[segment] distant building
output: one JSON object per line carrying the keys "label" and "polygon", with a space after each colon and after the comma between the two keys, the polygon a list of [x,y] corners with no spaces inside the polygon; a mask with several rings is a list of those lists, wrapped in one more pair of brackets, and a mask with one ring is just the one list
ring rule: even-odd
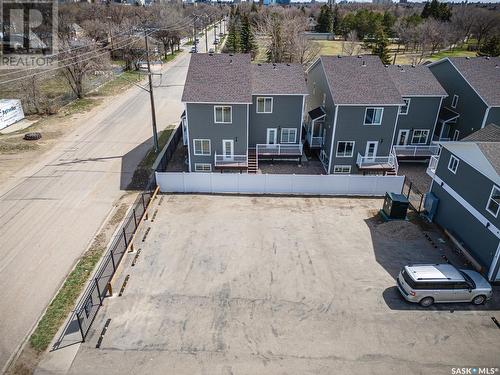
{"label": "distant building", "polygon": [[372,0],[372,3],[375,4],[392,4],[392,0]]}

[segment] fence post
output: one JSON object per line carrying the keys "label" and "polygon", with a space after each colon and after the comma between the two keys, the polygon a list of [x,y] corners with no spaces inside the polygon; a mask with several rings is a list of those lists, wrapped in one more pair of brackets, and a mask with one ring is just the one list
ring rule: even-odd
{"label": "fence post", "polygon": [[133,210],[133,214],[135,226],[136,229],[138,225],[137,223],[136,212],[134,208]]}
{"label": "fence post", "polygon": [[94,279],[95,283],[98,293],[99,300],[100,302],[100,306],[102,306],[102,298],[100,292],[98,283],[98,279],[96,278]]}
{"label": "fence post", "polygon": [[114,273],[116,271],[116,267],[113,255],[113,251],[111,249],[110,253],[111,261],[112,261],[113,269]]}
{"label": "fence post", "polygon": [[143,207],[145,211],[146,207],[144,198],[144,194],[142,192],[141,194]]}
{"label": "fence post", "polygon": [[128,243],[126,236],[125,227],[122,228],[122,233],[124,237],[125,244],[125,248],[129,247],[128,246],[128,244],[127,241]]}
{"label": "fence post", "polygon": [[76,315],[79,328],[82,338],[82,342],[85,342],[85,337],[82,326],[79,315],[78,311],[76,314]]}
{"label": "fence post", "polygon": [[410,180],[409,185],[407,198],[409,199],[409,198],[411,191],[412,186],[412,182]]}
{"label": "fence post", "polygon": [[423,194],[420,194],[420,200],[418,212],[420,213],[421,211],[422,204],[424,196]]}

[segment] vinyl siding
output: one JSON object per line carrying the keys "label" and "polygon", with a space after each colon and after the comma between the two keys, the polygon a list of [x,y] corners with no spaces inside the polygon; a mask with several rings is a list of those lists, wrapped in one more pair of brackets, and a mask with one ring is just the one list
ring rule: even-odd
{"label": "vinyl siding", "polygon": [[408,114],[404,115],[399,115],[397,123],[397,127],[394,140],[394,144],[396,144],[398,139],[397,138],[400,130],[410,130],[410,134],[408,142],[409,146],[411,143],[413,129],[426,129],[430,130],[427,144],[431,143],[434,128],[440,108],[441,98],[439,97],[410,97],[410,105]]}

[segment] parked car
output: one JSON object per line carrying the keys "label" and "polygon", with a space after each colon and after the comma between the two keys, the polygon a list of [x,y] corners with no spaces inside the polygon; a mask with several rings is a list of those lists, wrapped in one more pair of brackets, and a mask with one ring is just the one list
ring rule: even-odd
{"label": "parked car", "polygon": [[397,286],[402,295],[407,301],[417,303],[426,308],[434,303],[472,302],[475,305],[480,305],[484,303],[492,297],[492,290],[491,286],[485,278],[477,272],[469,270],[458,269],[449,264],[423,264],[419,265],[407,265],[400,272],[397,279]]}
{"label": "parked car", "polygon": [[190,53],[197,53],[197,49],[196,46],[192,46],[194,47],[191,47]]}
{"label": "parked car", "polygon": [[210,48],[208,52],[211,54],[215,53],[215,52],[214,48]]}

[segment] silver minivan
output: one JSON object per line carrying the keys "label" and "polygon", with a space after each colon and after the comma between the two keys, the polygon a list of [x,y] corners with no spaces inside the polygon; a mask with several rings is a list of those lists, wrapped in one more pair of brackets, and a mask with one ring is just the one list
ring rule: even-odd
{"label": "silver minivan", "polygon": [[426,308],[434,303],[471,302],[476,305],[483,304],[492,297],[492,289],[489,283],[482,275],[475,271],[458,269],[449,264],[422,264],[420,265],[409,265],[404,267],[400,272],[397,279],[397,285],[399,290],[405,299],[410,302],[418,303]]}

